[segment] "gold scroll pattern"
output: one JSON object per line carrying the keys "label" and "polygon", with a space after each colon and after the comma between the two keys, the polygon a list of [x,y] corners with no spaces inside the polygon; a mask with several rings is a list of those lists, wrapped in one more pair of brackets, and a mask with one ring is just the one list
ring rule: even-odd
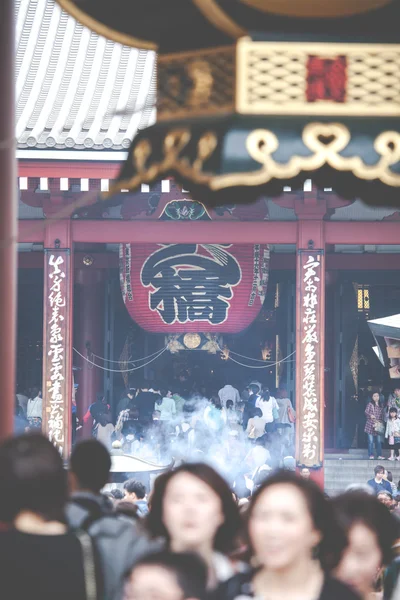
{"label": "gold scroll pattern", "polygon": [[400,174],[393,171],[390,167],[400,162],[400,133],[395,131],[385,131],[378,135],[374,142],[374,149],[381,158],[373,165],[367,164],[358,156],[347,157],[340,154],[350,142],[351,136],[349,129],[341,123],[309,123],[304,127],[302,135],[303,143],[312,153],[308,156],[293,155],[286,163],[276,161],[272,156],[279,147],[279,139],[272,131],[265,129],[257,129],[249,133],[245,144],[250,156],[263,166],[250,172],[215,175],[203,170],[204,165],[212,156],[218,145],[218,138],[216,133],[209,131],[202,134],[197,143],[197,156],[191,161],[183,152],[193,137],[189,128],[175,129],[165,135],[163,145],[163,158],[158,162],[151,162],[152,144],[148,138],[141,139],[133,150],[132,157],[134,174],[130,179],[116,181],[104,197],[108,198],[122,189],[136,189],[141,183],[150,183],[164,175],[174,172],[195,183],[208,186],[210,190],[216,191],[235,186],[257,186],[265,184],[274,179],[290,179],[299,175],[302,171],[311,172],[327,165],[340,172],[352,172],[357,178],[368,181],[379,180],[390,187],[400,187]]}

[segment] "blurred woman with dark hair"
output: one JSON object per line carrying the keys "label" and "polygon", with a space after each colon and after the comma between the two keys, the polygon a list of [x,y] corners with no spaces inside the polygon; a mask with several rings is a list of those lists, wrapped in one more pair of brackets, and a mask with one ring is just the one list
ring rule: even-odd
{"label": "blurred woman with dark hair", "polygon": [[216,588],[219,583],[232,577],[235,571],[233,565],[227,556],[237,548],[240,530],[240,518],[238,508],[232,496],[232,492],[223,478],[208,465],[199,463],[187,463],[174,470],[161,475],[156,479],[152,496],[150,513],[147,518],[147,527],[153,538],[163,538],[168,548],[174,552],[193,552],[199,554],[208,566],[209,588]]}
{"label": "blurred woman with dark hair", "polygon": [[90,600],[86,593],[90,584],[93,600],[102,598],[102,590],[100,572],[90,537],[84,533],[77,535],[68,531],[64,515],[64,508],[67,498],[67,477],[60,454],[49,440],[39,434],[29,434],[8,440],[0,448],[0,521],[8,524],[8,530],[0,533],[0,582],[7,600],[20,600],[24,598],[36,598],[42,600]]}
{"label": "blurred woman with dark hair", "polygon": [[348,534],[348,545],[336,570],[336,574],[339,579],[354,589],[363,600],[368,600],[373,598],[379,573],[384,565],[388,566],[394,557],[392,548],[399,535],[399,525],[386,507],[374,497],[359,491],[355,491],[336,497],[332,502],[337,518]]}
{"label": "blurred woman with dark hair", "polygon": [[266,479],[253,497],[248,510],[247,530],[251,555],[251,564],[255,567],[251,573],[237,575],[229,581],[222,585],[218,591],[218,598],[225,600],[256,598],[272,600],[356,600],[357,596],[347,587],[331,577],[331,572],[338,563],[346,544],[346,536],[335,520],[333,510],[323,493],[314,482],[301,479],[294,472],[280,471]]}

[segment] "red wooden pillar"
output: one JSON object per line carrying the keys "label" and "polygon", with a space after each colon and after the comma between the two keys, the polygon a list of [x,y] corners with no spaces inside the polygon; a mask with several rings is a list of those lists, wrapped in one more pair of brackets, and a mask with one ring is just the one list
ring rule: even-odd
{"label": "red wooden pillar", "polygon": [[[104,353],[104,270],[87,268],[76,270],[76,315],[75,346],[79,353],[74,355],[74,363],[79,369],[76,373],[75,379],[79,386],[76,396],[77,412],[80,422],[91,404],[95,401],[97,392],[103,392],[104,380],[104,371],[100,368],[93,366],[90,362],[98,364],[102,367],[109,368],[111,366],[98,359],[95,355],[102,357]],[[91,437],[91,424],[89,420],[78,433],[78,437]]]}
{"label": "red wooden pillar", "polygon": [[1,0],[0,5],[0,176],[1,186],[0,209],[0,376],[1,386],[0,409],[0,440],[12,434],[15,397],[16,314],[17,295],[16,288],[17,215],[16,178],[14,103],[14,58],[15,54],[14,43],[14,0]]}
{"label": "red wooden pillar", "polygon": [[306,466],[311,470],[313,479],[323,487],[324,483],[323,463],[324,457],[324,363],[325,341],[325,291],[324,222],[321,214],[310,214],[304,219],[300,219],[298,223],[296,290],[296,404],[297,416],[296,439],[296,456],[299,467]]}
{"label": "red wooden pillar", "polygon": [[44,324],[43,347],[43,431],[59,450],[64,459],[68,459],[71,448],[71,432],[72,390],[73,381],[72,377],[73,319],[73,252],[71,232],[71,220],[64,220],[56,221],[48,220],[45,227],[44,278]]}

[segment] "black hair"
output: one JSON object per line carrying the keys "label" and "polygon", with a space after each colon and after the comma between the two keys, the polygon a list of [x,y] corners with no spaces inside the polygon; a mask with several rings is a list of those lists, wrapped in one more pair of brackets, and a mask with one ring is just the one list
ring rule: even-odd
{"label": "black hair", "polygon": [[111,467],[111,460],[110,455],[106,447],[95,439],[80,441],[73,449],[70,459],[70,469],[77,479],[79,487],[83,489],[87,489],[97,494],[109,480],[109,474]]}
{"label": "black hair", "polygon": [[136,522],[140,520],[139,511],[137,505],[131,502],[125,501],[120,501],[115,507],[115,514],[122,515],[131,519]]}
{"label": "black hair", "polygon": [[377,465],[374,469],[374,474],[376,475],[380,473],[384,473],[386,468],[381,465]]}
{"label": "black hair", "polygon": [[253,417],[262,417],[263,415],[262,410],[260,408],[256,407],[253,412]]}
{"label": "black hair", "polygon": [[307,504],[313,523],[315,529],[321,533],[321,540],[317,549],[318,558],[323,569],[328,572],[335,568],[340,561],[341,555],[347,544],[347,540],[344,531],[339,525],[334,513],[333,508],[329,501],[324,497],[324,493],[315,482],[301,478],[295,473],[285,470],[279,470],[267,478],[258,489],[253,496],[248,513],[248,519],[250,520],[256,505],[262,495],[270,488],[277,485],[290,485],[298,490],[303,496]]}
{"label": "black hair", "polygon": [[268,387],[263,387],[261,394],[261,399],[266,402],[267,401],[269,401],[271,396],[270,393],[270,391]]}
{"label": "black hair", "polygon": [[130,576],[137,568],[155,566],[163,568],[176,576],[177,582],[183,593],[183,600],[190,598],[202,600],[206,597],[206,591],[208,575],[208,570],[203,560],[197,555],[189,553],[174,553],[166,551],[160,551],[162,552],[152,553],[138,560],[131,571]]}
{"label": "black hair", "polygon": [[258,385],[256,384],[251,384],[248,386],[248,390],[253,394],[258,394],[260,391],[260,389]]}
{"label": "black hair", "polygon": [[128,479],[124,484],[124,490],[130,494],[135,493],[138,499],[142,499],[145,497],[146,493],[146,489],[144,485],[140,482],[134,479]]}
{"label": "black hair", "polygon": [[389,411],[389,415],[391,413],[396,413],[397,415],[398,411],[396,407],[390,407]]}
{"label": "black hair", "polygon": [[238,508],[233,499],[231,490],[226,482],[213,468],[206,464],[202,463],[188,463],[182,465],[175,469],[162,474],[156,479],[152,496],[151,504],[151,508],[147,518],[147,527],[153,538],[164,537],[169,544],[169,534],[163,522],[163,503],[168,485],[175,476],[181,473],[192,475],[209,486],[212,491],[219,496],[222,506],[222,510],[224,517],[224,522],[217,531],[214,542],[214,548],[218,551],[225,553],[229,553],[236,548],[237,539],[241,526]]}
{"label": "black hair", "polygon": [[47,521],[56,521],[65,522],[64,508],[68,495],[67,479],[61,456],[53,444],[46,438],[38,433],[29,433],[7,440],[0,448],[0,521],[11,524],[21,511],[29,511],[38,515]]}
{"label": "black hair", "polygon": [[121,500],[124,498],[124,494],[121,489],[117,488],[115,488],[110,491],[110,494],[114,500]]}
{"label": "black hair", "polygon": [[376,497],[370,495],[359,491],[355,491],[340,495],[331,501],[337,517],[348,533],[356,523],[362,523],[375,534],[383,557],[383,564],[389,564],[393,557],[392,547],[399,535],[399,525],[386,506],[379,502]]}
{"label": "black hair", "polygon": [[96,393],[96,402],[102,402],[105,397],[103,392],[100,392]]}
{"label": "black hair", "polygon": [[234,403],[233,402],[232,400],[227,400],[226,403],[226,408],[228,409],[232,408]]}

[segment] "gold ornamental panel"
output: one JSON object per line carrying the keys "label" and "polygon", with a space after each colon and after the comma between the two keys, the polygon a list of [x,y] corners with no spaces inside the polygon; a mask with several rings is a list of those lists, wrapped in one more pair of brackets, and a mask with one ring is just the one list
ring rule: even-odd
{"label": "gold ornamental panel", "polygon": [[[236,111],[243,114],[251,114],[351,116],[400,116],[400,44],[357,44],[280,42],[253,41],[247,37],[243,37],[237,44]],[[310,60],[315,59],[321,61],[341,62],[343,72],[341,84],[343,88],[343,97],[339,101],[329,98],[318,98],[313,101],[308,97],[310,76]]]}
{"label": "gold ornamental panel", "polygon": [[234,111],[235,78],[235,45],[227,47],[162,56],[158,59],[157,121],[218,114]]}

